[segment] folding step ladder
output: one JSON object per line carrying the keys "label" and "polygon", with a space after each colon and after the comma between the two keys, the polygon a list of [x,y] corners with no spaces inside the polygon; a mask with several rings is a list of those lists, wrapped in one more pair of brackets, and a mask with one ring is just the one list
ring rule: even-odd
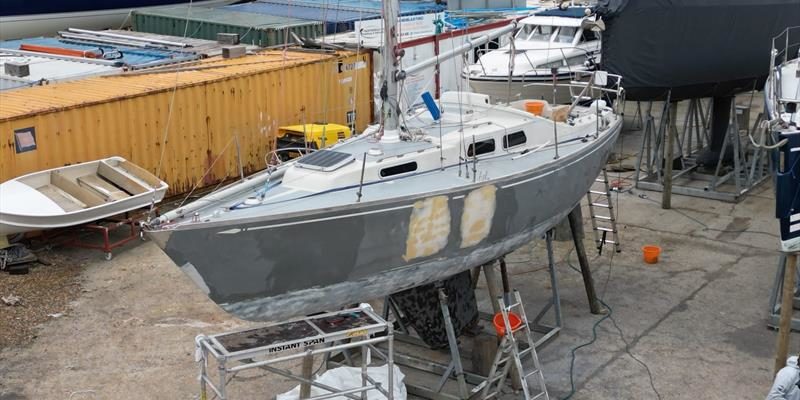
{"label": "folding step ladder", "polygon": [[[505,331],[483,390],[481,399],[490,399],[499,397],[513,360],[523,392],[525,400],[532,400],[536,399],[549,400],[549,398],[539,360],[535,348],[535,344],[519,292],[515,289],[513,303],[507,305],[502,296],[498,300],[505,327]],[[512,331],[509,313],[516,310],[522,323]],[[530,355],[533,366],[533,371],[526,371],[523,366],[523,357]],[[529,385],[531,379],[538,387],[538,392],[532,393]],[[518,349],[520,342],[528,346],[523,350]],[[522,333],[519,341],[515,336],[518,332]]]}
{"label": "folding step ladder", "polygon": [[[611,198],[610,187],[606,168],[603,168],[601,173],[592,185],[587,195],[588,206],[591,218],[592,228],[597,248],[601,253],[604,244],[613,244],[616,252],[621,251],[614,208]],[[610,233],[611,239],[606,238]],[[603,187],[599,188],[601,182]]]}

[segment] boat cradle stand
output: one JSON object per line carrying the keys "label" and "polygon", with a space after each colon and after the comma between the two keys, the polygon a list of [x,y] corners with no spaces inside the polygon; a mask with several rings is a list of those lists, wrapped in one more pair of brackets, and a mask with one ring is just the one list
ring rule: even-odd
{"label": "boat cradle stand", "polygon": [[[131,212],[78,226],[43,232],[42,237],[49,245],[84,248],[103,251],[106,260],[111,260],[113,256],[113,250],[121,247],[137,238],[141,238],[140,221],[146,216],[146,212]],[[125,229],[125,236],[112,238],[113,232]],[[85,240],[88,236],[92,236],[99,233],[100,240]]]}
{"label": "boat cradle stand", "polygon": [[[784,282],[784,275],[786,270],[787,254],[781,253],[779,260],[773,285],[770,293],[769,306],[769,316],[767,326],[778,330],[781,311],[783,286]],[[800,278],[796,276],[795,281],[794,295],[792,300],[793,310],[800,310]],[[800,317],[791,317],[791,330],[800,331]],[[800,276],[800,269],[798,269],[796,274]]]}
{"label": "boat cradle stand", "polygon": [[[207,400],[209,389],[215,396],[211,398],[230,399],[226,385],[241,371],[257,368],[270,372],[300,383],[300,398],[316,400],[343,397],[354,400],[366,400],[368,391],[377,390],[389,400],[393,400],[394,388],[393,327],[373,311],[367,303],[358,307],[301,318],[257,328],[208,336],[200,335],[195,338],[195,359],[200,365],[200,400]],[[324,366],[330,354],[357,348],[361,350],[361,385],[353,388],[339,389],[312,380],[311,371],[313,356],[321,354],[325,357]],[[388,383],[384,385],[369,376],[367,367],[375,353],[378,359],[384,360],[388,373]],[[274,364],[303,359],[303,372],[298,375],[287,369],[279,368]],[[209,362],[213,358],[219,376],[214,380],[209,371]],[[329,393],[314,396],[310,395],[312,386]],[[377,344],[385,344],[386,350],[377,349]]]}
{"label": "boat cradle stand", "polygon": [[[402,345],[397,346],[394,353],[395,361],[398,365],[418,371],[426,375],[433,375],[437,382],[431,386],[423,384],[423,379],[415,380],[413,374],[407,373],[405,382],[408,393],[420,397],[437,400],[461,400],[478,397],[488,377],[476,372],[464,370],[464,362],[449,312],[447,296],[443,288],[438,288],[439,304],[445,325],[448,342],[449,362],[445,364],[433,357],[426,358],[422,355],[433,351],[419,338],[411,334],[409,327],[404,324],[399,309],[390,296],[384,300],[384,316],[388,321],[393,313],[394,320],[399,326],[395,336]],[[558,282],[552,249],[553,231],[551,230],[545,236],[548,254],[548,265],[552,293],[549,300],[532,321],[528,321],[534,331],[542,335],[534,342],[537,348],[545,345],[557,336],[562,326],[562,318],[558,288]],[[500,312],[499,303],[494,300],[501,296],[508,301],[511,292],[505,260],[501,258],[473,270],[472,279],[473,291],[482,270],[487,283],[490,301],[496,314]],[[553,325],[546,324],[542,319],[553,309]],[[502,294],[497,285],[498,280],[495,265],[499,265],[502,284]],[[480,312],[480,319],[491,321],[494,315]],[[456,393],[448,392],[454,382]],[[492,346],[498,346],[492,332]],[[515,385],[517,380],[511,380]],[[475,362],[473,358],[473,371]]]}
{"label": "boat cradle stand", "polygon": [[[648,103],[644,116],[644,129],[641,147],[636,159],[635,186],[639,189],[663,192],[665,208],[669,208],[670,202],[669,198],[672,193],[730,202],[736,202],[757,185],[770,177],[770,154],[766,149],[752,146],[746,135],[753,137],[762,129],[763,113],[758,113],[754,122],[750,121],[751,105],[737,105],[735,99],[731,103],[731,115],[718,160],[712,172],[703,172],[697,162],[699,153],[711,146],[712,98],[705,105],[702,99],[690,99],[680,133],[677,124],[678,102],[671,102],[668,94],[658,119],[653,116],[653,102]],[[723,160],[726,153],[732,153],[732,165],[726,167]],[[774,144],[770,135],[766,135],[767,144]]]}

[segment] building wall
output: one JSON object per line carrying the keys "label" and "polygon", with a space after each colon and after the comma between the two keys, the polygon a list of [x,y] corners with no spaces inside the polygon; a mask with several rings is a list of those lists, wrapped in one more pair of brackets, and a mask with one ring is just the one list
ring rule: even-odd
{"label": "building wall", "polygon": [[[158,175],[170,185],[170,194],[184,193],[195,187],[207,186],[238,175],[237,143],[245,172],[253,172],[265,168],[265,155],[273,149],[278,126],[315,122],[330,122],[348,125],[348,114],[356,107],[355,128],[362,131],[371,120],[372,108],[370,55],[347,53],[336,55],[268,52],[233,60],[204,62],[177,72],[94,78],[80,81],[26,89],[0,94],[0,182],[28,173],[115,155],[124,157]],[[15,132],[34,128],[36,149],[18,153]]]}

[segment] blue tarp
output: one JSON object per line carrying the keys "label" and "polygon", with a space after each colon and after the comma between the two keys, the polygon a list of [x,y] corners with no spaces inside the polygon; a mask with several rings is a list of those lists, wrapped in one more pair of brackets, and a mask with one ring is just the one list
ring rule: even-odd
{"label": "blue tarp", "polygon": [[42,37],[29,38],[5,41],[0,41],[0,48],[15,50],[19,50],[21,44],[27,44],[90,51],[97,53],[111,53],[117,51],[122,55],[122,58],[115,58],[112,60],[121,62],[126,66],[135,68],[145,66],[149,64],[157,64],[161,62],[175,62],[186,61],[199,58],[196,54],[168,50],[154,49],[146,49],[98,43],[91,43],[69,39],[50,38]]}
{"label": "blue tarp", "polygon": [[564,10],[557,8],[553,8],[544,10],[536,13],[537,16],[567,17],[568,18],[582,18],[586,16],[585,9],[589,7],[570,7]]}
{"label": "blue tarp", "polygon": [[325,8],[314,5],[301,5],[296,2],[292,1],[288,4],[279,2],[258,1],[247,3],[227,6],[222,8],[228,10],[277,16],[325,22],[326,34],[350,31],[354,30],[354,24],[356,21],[380,18],[380,13],[346,10],[347,9]]}

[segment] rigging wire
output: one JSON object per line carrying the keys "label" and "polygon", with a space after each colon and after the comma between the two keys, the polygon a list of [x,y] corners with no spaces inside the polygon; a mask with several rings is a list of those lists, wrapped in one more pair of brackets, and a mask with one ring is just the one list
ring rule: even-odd
{"label": "rigging wire", "polygon": [[[174,103],[178,87],[179,81],[180,70],[176,70],[174,84],[170,96],[170,101],[168,106],[167,117],[164,129],[164,134],[161,143],[161,149],[159,159],[156,170],[155,176],[160,179],[160,175],[167,146],[171,120],[174,107]],[[193,0],[190,0],[187,9],[186,22],[184,28],[183,39],[186,39],[189,26],[189,17],[190,19],[193,4]],[[147,214],[148,221],[151,218],[155,208],[156,200],[156,193],[154,190],[150,207]]]}

